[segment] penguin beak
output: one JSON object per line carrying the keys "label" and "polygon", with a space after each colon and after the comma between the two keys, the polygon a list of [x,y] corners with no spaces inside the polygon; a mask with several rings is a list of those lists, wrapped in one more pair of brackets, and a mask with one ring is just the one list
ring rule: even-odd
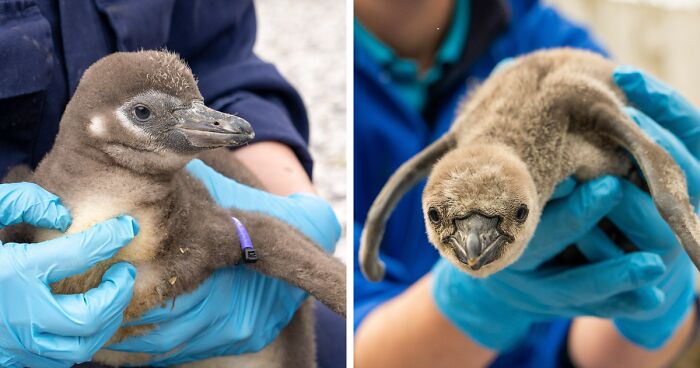
{"label": "penguin beak", "polygon": [[448,247],[452,248],[458,260],[468,266],[475,271],[496,260],[501,254],[500,250],[504,245],[512,240],[512,238],[500,230],[498,225],[501,220],[499,216],[489,217],[477,213],[473,213],[465,217],[454,220],[455,230],[453,234],[447,237],[444,241]]}
{"label": "penguin beak", "polygon": [[185,135],[189,142],[194,146],[200,148],[213,148],[227,146],[237,146],[245,144],[251,141],[255,135],[250,124],[245,120],[239,117],[224,113],[211,109],[200,103],[193,103],[191,107],[176,110],[172,113],[178,118],[179,122],[176,128]]}

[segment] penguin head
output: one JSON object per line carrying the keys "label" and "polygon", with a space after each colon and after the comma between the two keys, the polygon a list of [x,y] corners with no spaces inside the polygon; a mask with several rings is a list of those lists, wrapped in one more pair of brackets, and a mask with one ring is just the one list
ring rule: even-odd
{"label": "penguin head", "polygon": [[122,165],[145,171],[156,169],[167,170],[177,170],[202,151],[219,147],[243,145],[253,139],[254,133],[249,123],[242,118],[211,109],[204,105],[202,96],[190,68],[175,54],[163,51],[116,52],[99,60],[86,70],[62,120],[59,135],[77,135],[92,148],[103,152]]}
{"label": "penguin head", "polygon": [[442,255],[462,270],[476,277],[485,277],[506,267],[519,258],[533,234],[539,218],[540,209],[535,184],[524,162],[507,147],[473,145],[452,150],[435,164],[423,193],[423,211],[429,240],[439,250]]}

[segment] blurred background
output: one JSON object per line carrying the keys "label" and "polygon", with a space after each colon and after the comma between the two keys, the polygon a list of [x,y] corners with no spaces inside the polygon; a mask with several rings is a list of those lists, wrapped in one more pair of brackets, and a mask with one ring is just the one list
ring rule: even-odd
{"label": "blurred background", "polygon": [[346,201],[346,4],[344,0],[257,0],[258,35],[256,51],[261,58],[276,65],[279,70],[299,91],[309,112],[310,124],[310,150],[315,161],[314,172],[314,183],[320,195],[331,203],[344,229],[335,254],[347,263],[350,257],[345,253]]}
{"label": "blurred background", "polygon": [[633,65],[651,73],[672,85],[697,106],[700,106],[700,74],[697,68],[700,64],[700,0],[544,0],[559,9],[570,18],[588,26],[617,61]]}

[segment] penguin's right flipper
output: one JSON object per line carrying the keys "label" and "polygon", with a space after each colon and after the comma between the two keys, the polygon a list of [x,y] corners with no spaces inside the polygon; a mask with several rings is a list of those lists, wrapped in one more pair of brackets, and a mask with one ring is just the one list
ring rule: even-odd
{"label": "penguin's right flipper", "polygon": [[367,215],[361,239],[359,254],[359,262],[363,273],[369,281],[380,281],[384,275],[384,265],[379,258],[379,249],[384,234],[386,223],[389,217],[401,198],[407,192],[421,180],[427,177],[435,163],[456,145],[455,133],[449,132],[442,137],[424,149],[402,165],[398,169],[390,178],[374,201]]}

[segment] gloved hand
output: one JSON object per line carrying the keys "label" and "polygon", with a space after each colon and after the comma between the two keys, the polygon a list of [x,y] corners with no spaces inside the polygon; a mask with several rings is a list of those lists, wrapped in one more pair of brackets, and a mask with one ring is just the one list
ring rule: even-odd
{"label": "gloved hand", "polygon": [[[620,332],[629,340],[648,349],[660,348],[673,334],[691,310],[695,296],[695,269],[668,224],[662,219],[648,194],[625,180],[622,184],[623,197],[620,203],[608,214],[608,218],[624,233],[627,238],[641,250],[657,254],[663,258],[667,271],[661,279],[654,284],[656,291],[664,296],[662,304],[645,314],[630,318],[617,318],[614,322]],[[629,107],[627,112],[646,134],[673,156],[686,175],[689,193],[697,210],[697,200],[700,190],[700,112],[671,88],[635,69],[628,67],[621,67],[614,72],[613,79],[626,94],[629,101],[645,113]],[[585,248],[597,248],[598,259],[616,257],[621,251],[602,232],[598,231],[587,236],[579,245],[585,253]]]}
{"label": "gloved hand", "polygon": [[433,296],[438,308],[452,323],[478,343],[495,351],[505,351],[512,347],[526,334],[533,323],[555,318],[589,315],[606,318],[639,316],[661,305],[662,298],[651,285],[667,270],[659,255],[643,252],[623,255],[612,259],[576,267],[560,267],[543,264],[590,231],[600,219],[619,203],[622,197],[620,181],[612,177],[602,177],[580,185],[566,196],[573,186],[572,179],[564,181],[555,192],[555,197],[545,208],[534,236],[521,258],[509,267],[484,279],[474,278],[462,272],[442,258],[433,269]]}
{"label": "gloved hand", "polygon": [[[111,257],[134,237],[138,231],[135,221],[127,215],[103,222],[86,231],[36,244],[7,243],[0,245],[0,341],[0,367],[70,367],[75,363],[89,360],[95,352],[103,346],[120,326],[124,310],[131,300],[135,276],[135,268],[127,263],[114,264],[104,275],[100,286],[80,295],[53,295],[48,285],[71,275],[82,273],[95,264]],[[65,231],[71,221],[69,213],[61,204],[58,198],[36,185],[27,183],[0,185],[0,227],[25,222],[35,226]]]}
{"label": "gloved hand", "polygon": [[[130,338],[118,344],[112,345],[110,349],[126,351],[141,351],[153,354],[165,354],[178,346],[178,352],[158,357],[150,365],[166,366],[218,356],[239,354],[258,351],[274,340],[282,328],[287,324],[308,294],[284,282],[262,275],[243,266],[237,266],[219,270],[193,293],[178,297],[173,309],[169,306],[147,312],[137,324],[158,323],[159,327],[145,336]],[[283,197],[267,193],[238,183],[221,175],[199,160],[193,160],[188,166],[189,172],[202,181],[218,204],[224,207],[265,213],[288,223],[322,246],[327,252],[332,252],[340,235],[340,226],[330,206],[317,196],[299,194]]]}

